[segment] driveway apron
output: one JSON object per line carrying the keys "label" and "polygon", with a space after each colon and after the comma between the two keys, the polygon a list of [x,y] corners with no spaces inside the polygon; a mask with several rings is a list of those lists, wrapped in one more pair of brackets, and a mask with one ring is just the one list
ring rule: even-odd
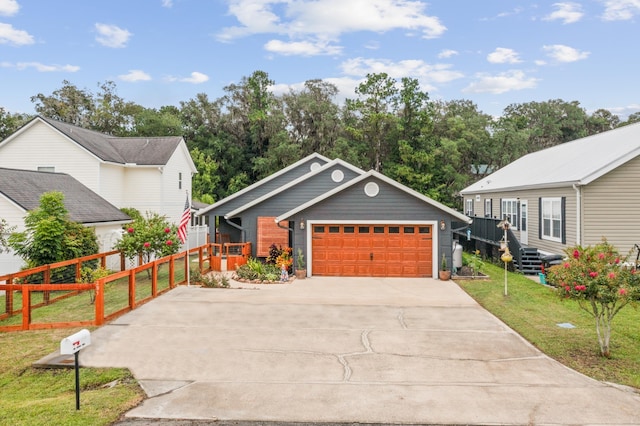
{"label": "driveway apron", "polygon": [[81,352],[80,361],[84,367],[129,367],[149,397],[126,415],[130,419],[154,418],[232,421],[445,424],[636,425],[640,423],[640,396],[632,390],[592,380],[548,358],[480,306],[453,282],[428,279],[327,278],[314,277],[286,284],[254,285],[235,283],[232,289],[211,289],[181,286],[92,332],[92,344]]}

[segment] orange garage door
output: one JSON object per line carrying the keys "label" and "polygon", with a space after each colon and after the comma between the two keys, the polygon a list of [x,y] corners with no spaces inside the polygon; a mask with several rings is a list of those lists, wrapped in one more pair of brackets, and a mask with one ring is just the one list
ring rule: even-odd
{"label": "orange garage door", "polygon": [[428,225],[350,225],[318,224],[313,226],[312,235],[312,274],[328,276],[368,276],[391,277],[432,277],[432,227]]}

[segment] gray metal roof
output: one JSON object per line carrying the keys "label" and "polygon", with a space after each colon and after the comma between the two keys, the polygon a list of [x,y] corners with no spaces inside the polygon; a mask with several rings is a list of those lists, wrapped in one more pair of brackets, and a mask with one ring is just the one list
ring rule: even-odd
{"label": "gray metal roof", "polygon": [[169,160],[182,140],[182,137],[175,136],[169,137],[115,137],[44,117],[39,116],[35,119],[40,119],[56,129],[102,160],[120,164],[155,165],[165,165]]}
{"label": "gray metal roof", "polygon": [[586,185],[605,174],[638,156],[640,152],[640,123],[635,123],[598,134],[565,143],[526,155],[478,181],[462,190],[461,194],[481,193],[545,187],[554,187],[574,185]]}
{"label": "gray metal roof", "polygon": [[70,219],[76,222],[83,223],[128,222],[131,218],[113,205],[67,174],[0,168],[0,193],[28,212],[39,207],[41,195],[47,192],[56,191],[64,193],[64,203],[69,215]]}

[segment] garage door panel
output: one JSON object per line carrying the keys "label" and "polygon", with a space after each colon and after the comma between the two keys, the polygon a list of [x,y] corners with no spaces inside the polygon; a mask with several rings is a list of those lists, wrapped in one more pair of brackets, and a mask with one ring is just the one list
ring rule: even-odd
{"label": "garage door panel", "polygon": [[312,275],[397,277],[423,277],[432,276],[432,248],[431,227],[422,225],[363,225],[315,225],[312,236]]}

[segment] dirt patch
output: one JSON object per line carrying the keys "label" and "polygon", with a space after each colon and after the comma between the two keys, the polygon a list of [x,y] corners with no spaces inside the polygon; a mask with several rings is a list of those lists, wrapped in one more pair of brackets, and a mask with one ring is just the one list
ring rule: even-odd
{"label": "dirt patch", "polygon": [[489,276],[480,272],[474,274],[474,272],[472,268],[468,266],[463,266],[456,271],[456,274],[452,275],[452,279],[488,279]]}

